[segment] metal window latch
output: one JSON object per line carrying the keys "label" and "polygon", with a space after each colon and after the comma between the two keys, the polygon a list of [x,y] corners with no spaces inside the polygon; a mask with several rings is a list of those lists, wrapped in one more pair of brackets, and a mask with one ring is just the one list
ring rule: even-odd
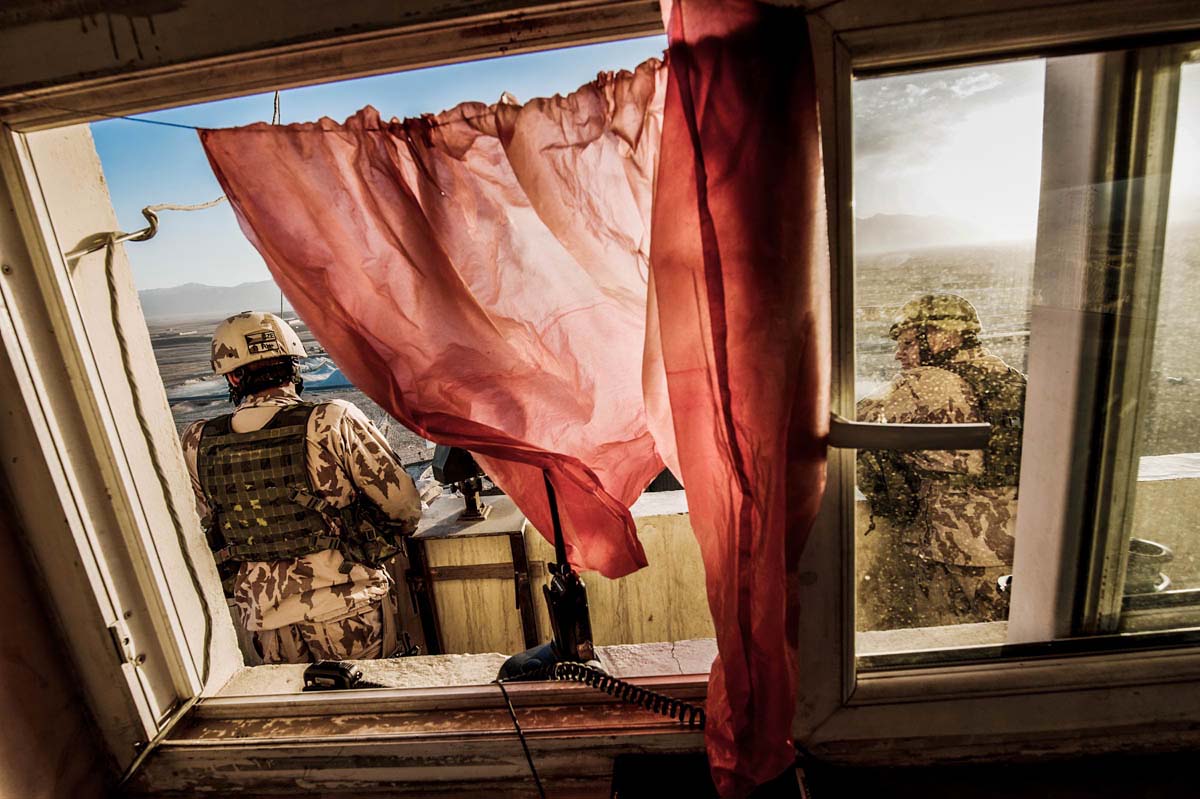
{"label": "metal window latch", "polygon": [[893,450],[965,450],[986,448],[992,426],[987,423],[941,424],[901,424],[869,423],[850,421],[836,414],[831,414],[828,446],[839,448]]}
{"label": "metal window latch", "polygon": [[123,620],[118,620],[107,627],[117,655],[121,662],[140,667],[146,660],[146,655],[137,653],[128,627]]}

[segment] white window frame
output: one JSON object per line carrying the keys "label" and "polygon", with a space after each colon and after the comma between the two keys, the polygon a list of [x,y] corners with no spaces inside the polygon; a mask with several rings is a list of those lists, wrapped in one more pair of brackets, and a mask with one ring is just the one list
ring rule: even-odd
{"label": "white window frame", "polygon": [[[7,108],[0,134],[4,229],[0,316],[0,377],[17,389],[0,396],[3,444],[5,474],[15,488],[16,509],[39,569],[47,575],[49,601],[66,633],[65,642],[112,758],[140,790],[260,788],[278,779],[290,784],[296,739],[279,741],[279,718],[301,715],[313,720],[299,732],[305,746],[330,757],[327,770],[309,770],[311,778],[345,789],[356,746],[393,752],[379,772],[356,765],[356,779],[373,788],[393,780],[410,788],[426,780],[440,790],[529,779],[503,698],[493,686],[423,690],[381,690],[348,698],[317,695],[229,698],[214,696],[242,664],[216,573],[205,549],[173,423],[124,251],[114,256],[116,298],[131,356],[132,381],[121,366],[105,273],[105,252],[86,249],[117,224],[85,123],[109,114],[126,114],[253,91],[514,52],[662,33],[659,10],[652,1],[614,3],[504,4],[510,9],[459,20],[451,2],[424,9],[436,22],[371,32],[371,36],[312,41],[307,48],[277,48],[214,65],[188,65],[137,77],[116,76],[85,86],[48,87]],[[525,684],[509,688],[543,779],[553,788],[607,779],[616,755],[626,751],[699,752],[704,747],[700,733],[623,705],[585,685]],[[203,639],[198,593],[192,589],[149,453],[157,451],[182,520],[213,622],[212,670],[202,687],[198,665]],[[692,701],[704,699],[706,674],[632,680]],[[230,757],[273,752],[282,766],[249,772],[221,767]],[[347,710],[371,729],[357,733],[350,747],[343,723]],[[143,436],[133,409],[135,385],[151,429]],[[445,713],[456,712],[455,731],[446,739]],[[211,79],[198,89],[197,74]]]}
{"label": "white window frame", "polygon": [[[1022,550],[1018,531],[1017,561],[1026,555],[1025,574],[1048,578],[1048,585],[1014,587],[1014,615],[1020,598],[1059,601],[1055,606],[1038,605],[1037,625],[1008,639],[1021,645],[981,650],[977,660],[912,660],[907,664],[867,670],[854,657],[854,455],[852,450],[831,450],[826,500],[804,555],[801,607],[800,691],[794,732],[811,752],[846,762],[891,764],[992,758],[1035,750],[1043,737],[1046,749],[1062,753],[1101,750],[1135,740],[1146,747],[1180,742],[1180,727],[1171,720],[1196,719],[1200,704],[1184,686],[1200,687],[1200,654],[1194,636],[1127,636],[1115,649],[1110,639],[1050,641],[1074,633],[1076,573],[1079,562],[1078,502],[1071,499],[1072,449],[1054,448],[1055,439],[1026,435],[1018,525],[1053,527],[1068,545],[1048,569]],[[820,83],[833,275],[833,412],[848,419],[855,415],[854,282],[851,76],[936,68],[980,61],[1094,51],[1200,37],[1200,13],[1179,3],[972,3],[952,16],[936,3],[878,4],[848,1],[827,6],[811,17]],[[1057,425],[1090,411],[1071,396],[1059,403],[1034,396],[1034,374],[1026,417]],[[1025,487],[1040,471],[1042,495]],[[1066,343],[1078,361],[1082,336]]]}
{"label": "white window frame", "polygon": [[[526,776],[500,695],[489,687],[361,693],[349,698],[305,695],[245,698],[201,698],[192,658],[197,635],[164,598],[163,585],[178,573],[179,552],[150,557],[165,512],[146,485],[147,440],[129,426],[121,384],[98,368],[97,353],[112,345],[107,332],[86,323],[96,298],[77,287],[98,271],[62,257],[78,242],[51,221],[29,135],[38,129],[284,86],[502,53],[528,49],[654,33],[662,29],[652,3],[628,1],[580,15],[578,3],[555,4],[532,28],[518,20],[443,22],[436,30],[403,28],[362,41],[332,40],[147,73],[39,90],[40,103],[8,110],[0,154],[10,205],[0,206],[4,266],[0,375],[19,389],[0,400],[0,434],[29,453],[30,466],[2,465],[11,483],[22,474],[36,478],[17,507],[68,638],[88,701],[119,764],[128,766],[145,743],[186,707],[186,723],[169,734],[138,775],[140,789],[253,788],[291,784],[302,767],[311,786],[373,786],[389,781],[474,787]],[[1046,752],[1070,753],[1197,742],[1200,699],[1200,649],[1190,646],[1098,653],[1032,655],[1019,660],[860,672],[854,658],[853,452],[831,450],[829,491],[804,556],[796,738],[814,753],[844,762],[881,764],[988,758],[1029,751],[1033,740]],[[1049,53],[1062,46],[1100,47],[1128,37],[1186,33],[1200,39],[1200,7],[1177,0],[1071,2],[974,0],[950,14],[940,0],[898,4],[845,0],[813,4],[811,20],[820,84],[833,260],[833,410],[853,418],[853,275],[849,89],[851,71],[926,67],[979,59]],[[564,785],[593,784],[611,771],[611,757],[621,751],[699,751],[701,736],[612,703],[581,685],[527,685],[513,690],[542,773]],[[147,618],[141,640],[159,670],[152,692],[106,632],[130,610]],[[155,446],[171,468],[172,491],[187,491],[164,398],[149,396]],[[645,681],[689,698],[704,696],[704,677]],[[152,372],[149,341],[135,336],[135,356]],[[461,725],[446,733],[438,724],[446,712],[460,713]],[[262,767],[250,772],[222,765],[251,756]],[[137,298],[123,265],[122,307]],[[92,218],[75,233],[108,229],[115,223]],[[213,684],[235,666],[215,657]],[[478,34],[470,49],[453,48],[468,28]],[[471,755],[478,767],[464,772],[463,758]]]}

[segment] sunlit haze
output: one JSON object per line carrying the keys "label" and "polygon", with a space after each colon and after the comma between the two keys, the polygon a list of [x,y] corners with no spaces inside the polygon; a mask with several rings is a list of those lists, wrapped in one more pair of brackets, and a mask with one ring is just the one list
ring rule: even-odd
{"label": "sunlit haze", "polygon": [[956,222],[955,241],[1033,240],[1036,230],[1040,172],[1044,61],[1026,61],[858,80],[853,85],[855,146],[854,175],[855,215],[861,219],[883,214],[945,217]]}

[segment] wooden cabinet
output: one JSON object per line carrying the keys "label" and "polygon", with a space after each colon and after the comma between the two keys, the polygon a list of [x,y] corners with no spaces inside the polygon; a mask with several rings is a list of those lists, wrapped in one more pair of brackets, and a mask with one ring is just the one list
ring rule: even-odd
{"label": "wooden cabinet", "polygon": [[423,615],[424,651],[431,654],[480,653],[517,653],[540,643],[534,615],[535,596],[538,602],[545,577],[545,561],[529,562],[523,537],[524,517],[507,496],[485,496],[482,501],[491,508],[484,520],[462,522],[458,518],[465,506],[460,495],[443,495],[432,501],[410,543],[410,561],[402,588],[406,582],[409,593],[407,611]]}
{"label": "wooden cabinet", "polygon": [[[684,491],[646,492],[632,507],[638,535],[648,560],[648,566],[623,578],[612,580],[593,572],[581,573],[587,589],[594,643],[601,646],[676,641],[714,637],[715,633],[706,597],[703,562],[690,523]],[[553,545],[530,526],[525,537],[529,557],[537,562],[554,561]],[[536,603],[539,636],[545,641],[550,637],[549,617],[538,586]]]}
{"label": "wooden cabinet", "polygon": [[[554,561],[554,546],[535,530],[506,496],[483,497],[492,510],[483,521],[461,522],[457,519],[464,506],[461,496],[445,495],[432,502],[413,540],[414,563],[408,568],[407,583],[428,598],[425,653],[515,653],[550,640],[552,635],[542,587],[547,581],[546,563]],[[597,645],[670,642],[715,636],[705,591],[703,563],[690,524],[682,491],[645,494],[631,510],[650,566],[616,581],[588,571],[582,575],[587,587],[593,635]],[[411,601],[401,614],[412,612]]]}

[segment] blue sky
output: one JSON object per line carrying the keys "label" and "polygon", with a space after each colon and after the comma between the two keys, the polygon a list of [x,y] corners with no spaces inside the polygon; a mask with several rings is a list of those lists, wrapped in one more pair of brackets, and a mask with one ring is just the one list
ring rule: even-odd
{"label": "blue sky", "polygon": [[[464,101],[496,102],[505,90],[522,100],[572,91],[604,71],[631,68],[666,49],[665,35],[443,66],[283,91],[281,95],[281,122],[313,121],[325,116],[341,121],[366,105],[374,105],[385,118],[414,116],[441,111]],[[222,192],[211,172],[195,131],[121,120],[107,120],[90,125],[120,225],[125,231],[145,227],[141,207],[165,202],[191,204],[211,200]],[[193,282],[220,286],[270,279],[265,265],[243,236],[227,204],[201,212],[162,212],[160,230],[154,240],[126,245],[138,289],[162,288]],[[145,118],[202,127],[227,127],[271,120],[274,93],[268,93],[139,115]]]}

